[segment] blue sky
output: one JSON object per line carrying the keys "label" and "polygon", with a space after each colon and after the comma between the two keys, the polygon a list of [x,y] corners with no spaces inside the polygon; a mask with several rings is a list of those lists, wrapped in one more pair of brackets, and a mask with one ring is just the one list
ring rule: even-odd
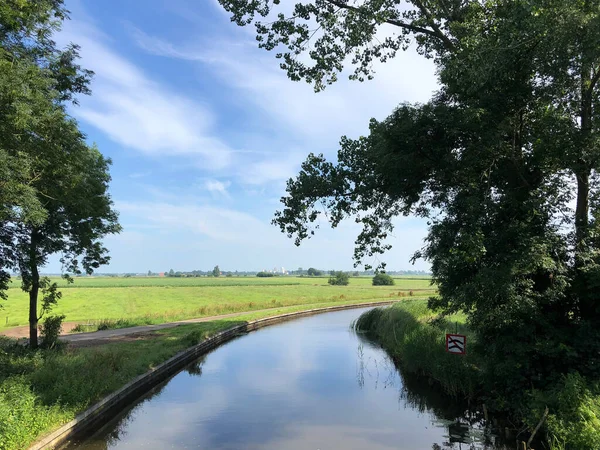
{"label": "blue sky", "polygon": [[[125,231],[104,240],[112,255],[111,263],[99,271],[114,272],[210,269],[217,264],[224,270],[255,270],[283,266],[287,268],[308,267],[351,269],[353,242],[360,229],[350,221],[333,230],[323,226],[316,236],[298,248],[270,223],[285,188],[285,181],[296,174],[307,154],[314,151],[335,159],[340,136],[358,137],[366,132],[369,118],[385,118],[399,102],[427,101],[437,86],[433,64],[410,50],[378,68],[375,80],[365,83],[351,82],[345,78],[317,95],[308,84],[288,81],[273,54],[257,48],[252,27],[238,28],[216,0],[126,0],[122,1],[66,0],[72,16],[56,39],[61,45],[71,42],[81,45],[82,65],[95,71],[91,97],[83,97],[72,112],[87,135],[113,161],[111,193]],[[412,218],[399,218],[392,242],[394,248],[383,257],[390,270],[429,268],[427,262],[408,263],[413,252],[421,247],[426,228],[423,221]],[[54,260],[46,270],[59,271],[59,264]]]}

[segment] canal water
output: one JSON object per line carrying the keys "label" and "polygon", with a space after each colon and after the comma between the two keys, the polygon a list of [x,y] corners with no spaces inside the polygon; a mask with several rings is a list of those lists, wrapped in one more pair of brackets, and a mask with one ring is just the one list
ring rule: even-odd
{"label": "canal water", "polygon": [[352,322],[367,309],[354,309],[301,318],[265,328],[238,338],[216,349],[140,399],[99,430],[68,445],[66,449],[246,449],[301,450],[357,449],[446,450],[499,449],[495,436],[484,427],[480,415],[436,393],[424,379],[403,377],[384,351],[367,341],[351,329]]}

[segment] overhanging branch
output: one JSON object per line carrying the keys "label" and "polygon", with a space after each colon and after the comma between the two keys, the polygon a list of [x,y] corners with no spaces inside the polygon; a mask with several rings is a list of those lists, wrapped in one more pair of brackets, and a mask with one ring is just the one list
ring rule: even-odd
{"label": "overhanging branch", "polygon": [[[394,19],[388,19],[384,22],[417,33],[425,34],[440,39],[444,44],[448,50],[454,50],[455,47],[451,40],[445,35],[433,21],[431,17],[426,15],[427,19],[431,22],[432,29],[425,28],[413,25],[409,23]],[[357,12],[360,12],[360,7],[357,7],[349,5],[343,0],[326,0],[327,2],[340,8]]]}

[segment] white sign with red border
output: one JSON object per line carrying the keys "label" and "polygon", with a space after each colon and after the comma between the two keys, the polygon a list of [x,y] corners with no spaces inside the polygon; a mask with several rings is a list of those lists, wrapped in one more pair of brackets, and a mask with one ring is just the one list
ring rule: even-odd
{"label": "white sign with red border", "polygon": [[467,339],[465,335],[455,334],[446,334],[446,351],[450,353],[465,355],[466,353],[466,339]]}

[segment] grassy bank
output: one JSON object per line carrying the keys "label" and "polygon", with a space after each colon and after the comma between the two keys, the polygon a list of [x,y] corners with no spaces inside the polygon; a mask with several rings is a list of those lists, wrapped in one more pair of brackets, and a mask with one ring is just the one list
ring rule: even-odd
{"label": "grassy bank", "polygon": [[25,448],[37,438],[73,419],[75,415],[90,406],[104,396],[118,389],[135,377],[149,370],[179,352],[222,330],[247,321],[279,314],[335,305],[357,303],[350,301],[340,301],[279,308],[266,312],[256,312],[233,318],[180,326],[155,332],[138,340],[108,344],[96,347],[58,350],[42,350],[32,351],[19,345],[7,338],[0,338],[0,450]]}
{"label": "grassy bank", "polygon": [[465,356],[450,354],[445,351],[445,333],[458,333],[467,335],[467,345],[473,344],[474,337],[465,324],[465,316],[455,315],[442,320],[432,320],[436,317],[427,307],[427,299],[405,300],[391,308],[382,309],[376,308],[362,315],[357,322],[357,329],[382,345],[394,360],[399,361],[404,369],[409,372],[429,377],[443,387],[444,391],[451,395],[475,396],[480,384],[478,367],[475,355],[468,350]]}
{"label": "grassy bank", "polygon": [[[485,364],[485,354],[479,354],[472,349],[476,338],[467,326],[463,315],[450,316],[439,320],[427,307],[427,301],[423,299],[407,300],[385,309],[374,309],[362,315],[356,325],[358,330],[367,334],[369,338],[379,343],[406,372],[428,377],[442,387],[447,394],[455,396],[466,396],[478,404],[485,393],[485,374],[481,369]],[[530,431],[536,427],[548,407],[548,415],[538,435],[545,440],[545,447],[554,450],[596,450],[600,448],[600,383],[592,382],[575,372],[558,378],[551,388],[541,391],[533,389],[522,392],[522,401],[519,408],[499,411],[512,416],[516,423],[522,422]],[[445,333],[457,331],[467,335],[467,356],[451,355],[445,351]]]}
{"label": "grassy bank", "polygon": [[[395,286],[371,286],[371,277],[352,278],[349,286],[329,286],[326,278],[292,277],[258,278],[254,277],[208,278],[107,278],[78,278],[73,285],[61,285],[63,296],[52,313],[66,316],[65,321],[93,323],[103,320],[109,323],[120,321],[123,326],[161,323],[186,319],[278,307],[352,300],[387,299],[400,296],[425,296],[433,293],[429,279],[397,278]],[[0,312],[0,330],[28,323],[28,297],[14,282]]]}

